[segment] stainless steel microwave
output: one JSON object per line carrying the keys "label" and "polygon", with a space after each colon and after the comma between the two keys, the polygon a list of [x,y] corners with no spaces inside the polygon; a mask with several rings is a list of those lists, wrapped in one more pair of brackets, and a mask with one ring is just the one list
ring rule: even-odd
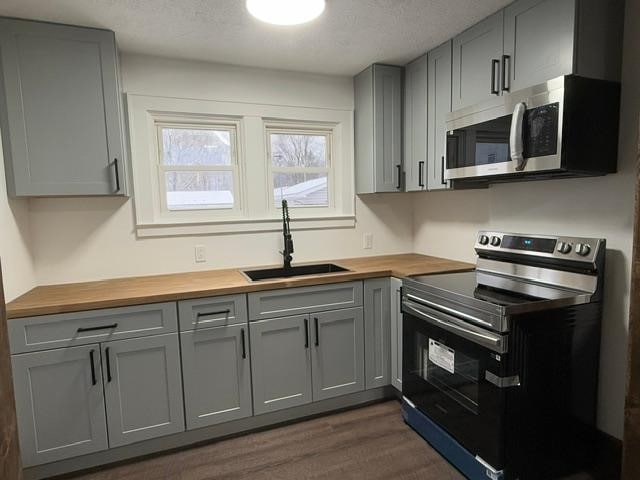
{"label": "stainless steel microwave", "polygon": [[616,172],[620,88],[618,83],[570,75],[557,78],[536,86],[501,96],[478,105],[450,113],[447,124],[445,179],[453,181],[454,188],[475,182],[493,182],[555,177],[603,175]]}

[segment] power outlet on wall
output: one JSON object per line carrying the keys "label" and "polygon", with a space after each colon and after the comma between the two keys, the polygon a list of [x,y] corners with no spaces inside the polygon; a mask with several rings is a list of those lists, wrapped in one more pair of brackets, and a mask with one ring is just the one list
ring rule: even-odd
{"label": "power outlet on wall", "polygon": [[198,263],[202,263],[206,262],[206,251],[205,246],[201,245],[196,245],[195,248],[195,262]]}
{"label": "power outlet on wall", "polygon": [[372,249],[373,245],[373,234],[371,233],[365,233],[363,236],[363,249]]}

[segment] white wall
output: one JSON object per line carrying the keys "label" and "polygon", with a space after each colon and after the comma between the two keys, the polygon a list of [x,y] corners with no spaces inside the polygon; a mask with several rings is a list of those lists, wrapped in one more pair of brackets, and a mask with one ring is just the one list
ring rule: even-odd
{"label": "white wall", "polygon": [[529,183],[496,185],[487,190],[425,193],[413,195],[414,223],[414,247],[417,252],[471,261],[475,258],[472,248],[478,229],[488,228],[525,233],[560,234],[607,238],[605,305],[602,332],[598,424],[601,429],[622,439],[626,369],[629,296],[634,212],[633,213],[640,105],[640,67],[637,61],[637,53],[640,49],[640,33],[633,23],[640,15],[640,2],[627,2],[624,56],[620,146],[618,166],[619,173],[600,178],[544,181]]}
{"label": "white wall", "polygon": [[[281,235],[275,232],[255,234],[235,234],[212,236],[137,239],[134,232],[133,201],[115,198],[90,198],[86,199],[36,199],[30,201],[30,223],[33,241],[32,246],[38,283],[43,284],[82,281],[132,275],[140,275],[239,266],[280,263]],[[122,59],[123,89],[129,93],[186,98],[221,100],[280,105],[346,109],[353,109],[352,78],[305,74],[201,63],[125,54]],[[412,229],[411,200],[405,196],[390,194],[364,197],[356,200],[356,228],[294,232],[295,250],[294,261],[303,261],[412,251]],[[204,245],[207,251],[208,263],[195,264],[194,245]],[[362,250],[362,237],[365,232],[374,233],[374,249]]]}
{"label": "white wall", "polygon": [[28,201],[23,199],[9,199],[7,196],[2,146],[0,141],[0,260],[2,264],[2,270],[6,301],[9,301],[29,290],[35,286],[35,275],[31,255],[29,249],[29,234]]}

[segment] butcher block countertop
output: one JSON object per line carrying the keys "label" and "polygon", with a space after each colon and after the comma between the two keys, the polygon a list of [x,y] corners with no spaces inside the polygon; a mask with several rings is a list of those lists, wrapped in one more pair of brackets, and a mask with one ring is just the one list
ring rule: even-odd
{"label": "butcher block countertop", "polygon": [[240,271],[258,268],[226,269],[137,277],[122,278],[80,283],[39,286],[7,304],[8,319],[31,316],[73,312],[96,309],[118,307],[206,297],[220,295],[251,292],[293,287],[317,285],[391,276],[400,277],[411,275],[466,271],[475,268],[473,264],[417,254],[391,255],[355,258],[328,261],[350,270],[344,272],[251,282]]}

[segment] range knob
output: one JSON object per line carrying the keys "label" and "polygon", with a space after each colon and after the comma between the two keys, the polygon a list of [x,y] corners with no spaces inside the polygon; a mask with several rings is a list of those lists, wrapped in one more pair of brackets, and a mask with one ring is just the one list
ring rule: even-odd
{"label": "range knob", "polygon": [[491,245],[496,247],[500,245],[501,241],[500,237],[496,236],[493,236],[491,239]]}
{"label": "range knob", "polygon": [[578,255],[585,256],[589,254],[591,250],[590,246],[587,244],[578,244],[576,247],[576,252]]}
{"label": "range knob", "polygon": [[557,251],[563,254],[568,254],[571,250],[572,248],[570,244],[565,242],[559,242],[558,246],[557,247]]}
{"label": "range knob", "polygon": [[480,235],[479,239],[479,243],[482,245],[487,245],[489,242],[489,237],[485,235]]}

